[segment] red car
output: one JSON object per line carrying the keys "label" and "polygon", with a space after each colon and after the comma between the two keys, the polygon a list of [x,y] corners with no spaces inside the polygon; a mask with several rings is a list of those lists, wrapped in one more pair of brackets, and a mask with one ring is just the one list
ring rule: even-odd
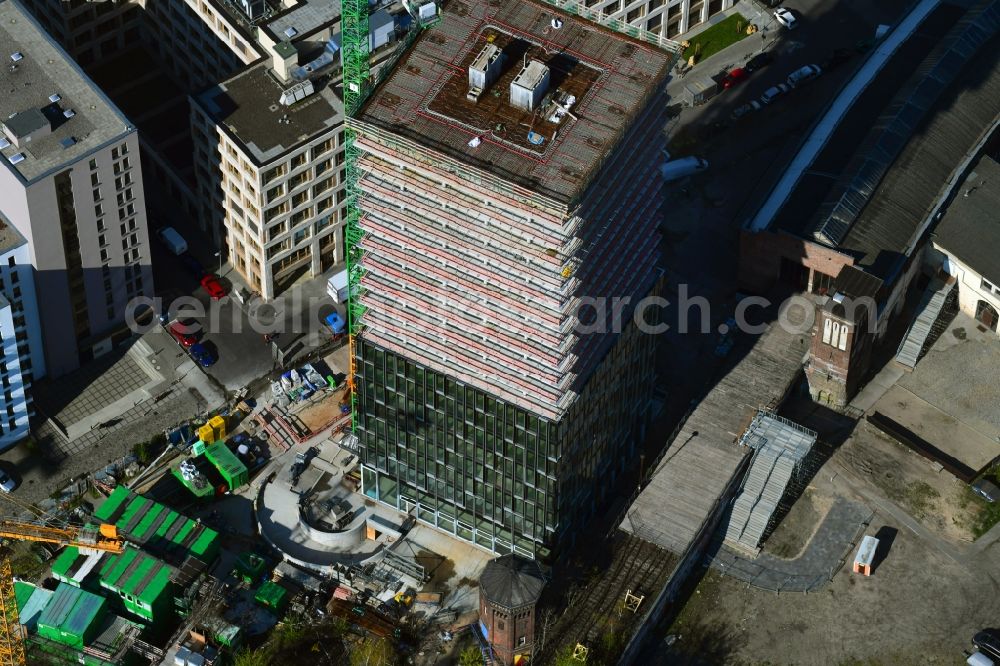
{"label": "red car", "polygon": [[723,86],[726,90],[745,80],[748,76],[748,72],[742,68],[735,68],[726,75],[723,80]]}
{"label": "red car", "polygon": [[197,337],[195,333],[195,323],[191,321],[174,321],[168,325],[167,330],[174,339],[186,349],[190,348],[197,343]]}
{"label": "red car", "polygon": [[201,285],[213,300],[218,300],[225,296],[227,292],[216,276],[213,274],[207,274],[199,280]]}

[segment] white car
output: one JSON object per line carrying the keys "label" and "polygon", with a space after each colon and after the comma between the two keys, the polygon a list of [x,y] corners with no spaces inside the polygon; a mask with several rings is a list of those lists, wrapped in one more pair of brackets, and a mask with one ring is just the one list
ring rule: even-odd
{"label": "white car", "polygon": [[783,8],[779,8],[772,14],[777,22],[787,29],[794,29],[797,25],[797,20],[790,10]]}
{"label": "white car", "polygon": [[759,100],[761,104],[766,105],[771,103],[778,97],[790,91],[791,89],[786,83],[781,83],[770,88],[764,92]]}
{"label": "white car", "polygon": [[6,493],[10,493],[15,489],[16,485],[15,481],[8,475],[0,470],[0,490]]}

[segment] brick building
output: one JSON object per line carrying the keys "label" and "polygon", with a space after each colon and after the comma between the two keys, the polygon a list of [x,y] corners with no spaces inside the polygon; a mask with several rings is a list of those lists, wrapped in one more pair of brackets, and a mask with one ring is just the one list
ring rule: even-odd
{"label": "brick building", "polygon": [[[821,122],[806,145],[823,144],[810,162],[793,161],[801,171],[786,176],[741,232],[739,277],[742,289],[763,294],[778,288],[813,294],[817,307],[807,374],[813,398],[838,407],[847,404],[871,372],[872,349],[885,341],[891,320],[903,311],[908,294],[925,267],[924,257],[931,232],[972,162],[984,149],[1000,108],[1000,2],[985,0],[970,9],[944,4],[929,14],[919,29],[902,42],[859,96],[857,102],[832,128]],[[922,58],[919,68],[912,66],[916,57]]]}
{"label": "brick building", "polygon": [[533,651],[535,638],[536,606],[545,584],[543,574],[537,562],[512,554],[508,554],[495,559],[487,564],[480,579],[479,598],[479,619],[478,630],[487,642],[501,664],[516,665],[524,663]]}

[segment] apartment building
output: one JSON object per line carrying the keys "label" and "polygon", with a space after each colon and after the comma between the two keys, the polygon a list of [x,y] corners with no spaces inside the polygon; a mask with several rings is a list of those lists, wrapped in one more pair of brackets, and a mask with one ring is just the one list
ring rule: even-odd
{"label": "apartment building", "polygon": [[0,88],[17,93],[0,96],[0,210],[10,225],[24,237],[37,291],[45,297],[38,305],[47,374],[58,376],[107,351],[131,334],[124,321],[127,303],[136,296],[153,294],[153,288],[138,139],[135,129],[58,45],[52,40],[17,0],[0,0],[0,53],[5,61],[0,73]]}
{"label": "apartment building", "polygon": [[[274,298],[301,276],[317,276],[344,261],[343,213],[345,172],[343,103],[340,90],[340,3],[335,0],[290,2],[264,15],[257,24],[256,39],[266,58],[202,93],[193,100],[192,123],[195,148],[195,170],[204,227],[225,238],[228,259],[250,288],[266,299]],[[395,38],[396,26],[409,23],[402,6],[378,12],[380,19],[372,22],[372,45],[376,61],[388,53]]]}
{"label": "apartment building", "polygon": [[309,94],[310,102],[286,106],[280,99],[291,84],[280,81],[266,60],[200,95],[193,108],[192,123],[196,148],[196,171],[203,201],[213,206],[206,212],[213,218],[212,225],[224,227],[229,261],[253,291],[270,300],[303,273],[315,276],[343,261],[342,229],[344,192],[343,103],[329,83],[318,83]]}
{"label": "apartment building", "polygon": [[490,550],[543,558],[585,533],[585,525],[600,511],[643,435],[654,381],[654,339],[633,322],[636,305],[659,286],[659,224],[663,215],[660,177],[666,104],[664,82],[678,49],[661,49],[529,0],[478,0],[443,6],[440,23],[417,40],[349,123],[358,133],[361,236],[356,255],[362,276],[355,292],[363,312],[357,354],[357,433],[361,450],[363,492],[416,518]]}
{"label": "apartment building", "polygon": [[0,213],[0,450],[5,450],[25,437],[29,431],[29,420],[34,414],[30,390],[33,379],[45,375],[45,363],[35,289],[27,242]]}
{"label": "apartment building", "polygon": [[568,11],[601,23],[621,21],[633,27],[670,39],[675,38],[705,22],[711,17],[735,5],[735,0],[572,0],[568,2],[552,2]]}

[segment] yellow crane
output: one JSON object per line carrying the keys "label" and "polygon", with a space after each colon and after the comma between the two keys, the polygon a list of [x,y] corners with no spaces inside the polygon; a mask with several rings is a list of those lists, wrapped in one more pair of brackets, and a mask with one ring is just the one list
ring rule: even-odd
{"label": "yellow crane", "polygon": [[[120,553],[124,551],[126,541],[119,536],[116,525],[102,524],[96,528],[67,525],[57,527],[29,522],[5,519],[0,521],[0,538],[5,538],[55,544],[62,546],[75,546],[86,552],[87,550]],[[0,562],[0,666],[26,666],[23,628],[19,620],[17,603],[13,585],[13,577],[9,558],[4,557]],[[51,519],[36,508],[19,502],[13,502],[46,519]]]}

